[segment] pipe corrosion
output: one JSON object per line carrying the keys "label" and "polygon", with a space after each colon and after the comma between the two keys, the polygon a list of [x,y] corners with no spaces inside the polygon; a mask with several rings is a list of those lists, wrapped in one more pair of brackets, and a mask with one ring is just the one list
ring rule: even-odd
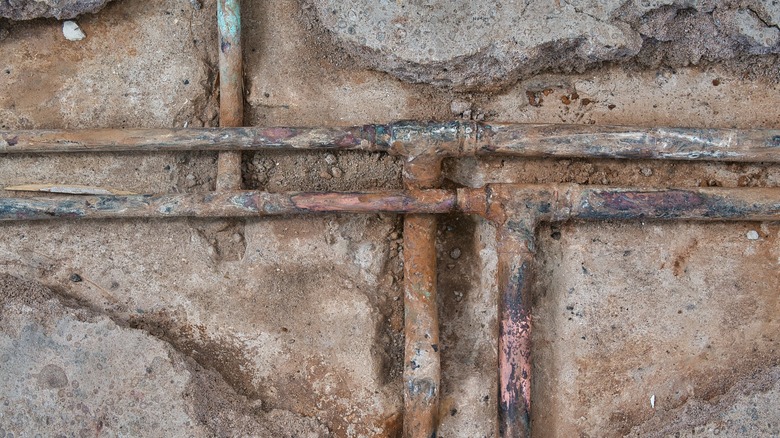
{"label": "pipe corrosion", "polygon": [[253,191],[231,191],[194,194],[112,196],[67,196],[47,198],[38,197],[26,198],[0,198],[0,221],[63,219],[148,218],[192,217],[250,217],[326,213],[421,213],[434,214],[454,211],[457,199],[453,192],[444,190],[422,191],[390,191],[343,193],[272,193]]}
{"label": "pipe corrosion", "polygon": [[[437,262],[435,245],[437,225],[437,216],[429,214],[412,214],[404,217],[404,305],[405,323],[404,398],[404,436],[408,438],[428,438],[437,436],[439,418],[439,402],[441,383],[441,364],[439,342],[439,327],[437,297]],[[425,154],[407,160],[404,164],[404,182],[409,190],[434,188],[440,186],[442,163],[437,155]],[[445,126],[437,142],[447,142],[458,133],[454,131]],[[437,145],[429,141],[420,145],[424,152]],[[412,138],[418,133],[411,131],[407,134]]]}
{"label": "pipe corrosion", "polygon": [[499,289],[499,348],[498,352],[499,364],[499,436],[509,438],[526,438],[531,436],[531,378],[532,374],[531,345],[532,321],[531,267],[534,256],[533,245],[533,229],[519,223],[511,221],[498,229],[498,261],[497,282]]}
{"label": "pipe corrosion", "polygon": [[405,122],[386,125],[370,125],[341,128],[221,128],[98,130],[62,130],[0,131],[0,154],[57,152],[238,150],[344,149],[391,153],[397,155],[411,157],[427,154],[443,157],[457,157],[477,155],[507,155],[520,157],[611,158],[748,162],[780,162],[780,130],[695,129],[691,128],[643,128],[567,125],[482,124],[467,122],[455,122],[423,124]]}
{"label": "pipe corrosion", "polygon": [[404,427],[404,436],[408,438],[428,438],[436,435],[438,420],[440,377],[439,331],[437,305],[435,240],[437,223],[435,215],[421,215],[415,214],[404,217],[404,304],[405,326],[404,398],[405,404]]}
{"label": "pipe corrosion", "polygon": [[[241,23],[240,0],[217,0],[217,17],[219,32],[220,100],[220,125],[224,127],[239,127],[243,125],[243,58],[241,40]],[[241,153],[237,151],[224,151],[219,154],[216,186],[217,190],[237,190],[241,188]]]}

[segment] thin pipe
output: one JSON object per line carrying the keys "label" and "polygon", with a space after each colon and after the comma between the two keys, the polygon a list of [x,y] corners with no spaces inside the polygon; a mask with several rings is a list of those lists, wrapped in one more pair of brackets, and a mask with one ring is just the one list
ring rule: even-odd
{"label": "thin pipe", "polygon": [[[64,130],[0,131],[0,153],[89,152],[219,150],[343,149],[386,152],[403,156],[434,154],[450,157],[481,155],[505,155],[521,157],[605,158],[746,162],[780,162],[780,130],[749,130],[682,128],[642,128],[576,125],[481,124],[468,122],[454,122],[423,124],[404,122],[387,125],[369,125],[354,127],[304,128],[207,128],[140,130]],[[420,150],[420,145],[428,145],[428,149]]]}
{"label": "thin pipe", "polygon": [[[241,23],[240,0],[217,0],[217,17],[219,32],[220,100],[220,127],[239,127],[243,125],[243,69],[241,37]],[[217,169],[217,175],[216,186],[217,190],[237,190],[241,188],[241,153],[237,151],[224,151],[219,154]]]}
{"label": "thin pipe", "polygon": [[0,198],[0,221],[18,221],[60,219],[153,218],[190,217],[254,217],[322,213],[441,213],[453,211],[456,206],[456,196],[453,192],[444,190],[423,191],[390,191],[343,193],[272,193],[252,191],[209,192],[202,194],[143,195],[121,196],[71,196],[20,198]]}
{"label": "thin pipe", "polygon": [[[437,217],[432,214],[411,214],[404,217],[404,325],[405,343],[404,374],[404,437],[409,438],[428,438],[437,436],[441,379],[441,367],[437,294],[437,270],[436,243]],[[441,174],[441,161],[435,157],[424,156],[408,161],[404,164],[404,181],[408,189],[428,189],[440,186]]]}
{"label": "thin pipe", "polygon": [[498,351],[499,373],[499,436],[507,438],[527,438],[531,436],[531,380],[532,376],[531,345],[532,322],[531,317],[531,266],[534,258],[533,243],[533,230],[521,225],[501,226],[498,231],[497,251],[498,255],[497,282],[499,289],[499,347]]}
{"label": "thin pipe", "polygon": [[405,326],[404,395],[405,412],[404,417],[404,436],[408,438],[428,438],[437,435],[441,367],[440,357],[436,278],[436,261],[435,240],[437,223],[436,216],[428,214],[411,214],[404,217],[404,304]]}

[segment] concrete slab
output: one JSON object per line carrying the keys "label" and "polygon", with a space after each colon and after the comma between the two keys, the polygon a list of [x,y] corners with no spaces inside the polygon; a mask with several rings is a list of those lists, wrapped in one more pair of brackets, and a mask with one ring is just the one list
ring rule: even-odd
{"label": "concrete slab", "polygon": [[778,53],[780,49],[776,36],[778,5],[770,0],[755,0],[737,8],[728,2],[717,4],[711,2],[666,0],[653,2],[624,0],[597,2],[588,0],[540,1],[493,0],[489,1],[423,1],[305,0],[314,21],[328,32],[338,44],[374,68],[388,72],[404,80],[466,89],[478,87],[500,87],[544,70],[578,70],[607,61],[627,61],[643,53],[642,58],[651,52],[663,64],[677,66],[733,57],[742,52],[757,53]]}

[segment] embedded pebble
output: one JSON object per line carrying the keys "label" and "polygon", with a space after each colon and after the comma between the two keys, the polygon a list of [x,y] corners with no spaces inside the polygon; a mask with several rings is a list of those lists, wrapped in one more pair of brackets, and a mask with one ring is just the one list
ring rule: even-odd
{"label": "embedded pebble", "polygon": [[757,231],[753,230],[749,230],[751,231],[748,231],[746,236],[748,240],[757,240],[759,239],[759,235]]}
{"label": "embedded pebble", "polygon": [[454,260],[455,260],[459,259],[462,254],[462,252],[460,248],[454,248],[450,253],[450,257]]}
{"label": "embedded pebble", "polygon": [[641,170],[642,175],[649,177],[653,175],[653,171],[652,169],[647,167],[643,167]]}
{"label": "embedded pebble", "polygon": [[63,23],[63,34],[66,39],[70,41],[78,41],[83,40],[86,36],[76,22],[69,20],[64,22]]}
{"label": "embedded pebble", "polygon": [[325,156],[325,160],[327,164],[332,165],[336,163],[337,162],[337,158],[332,154],[326,154]]}
{"label": "embedded pebble", "polygon": [[339,168],[338,167],[334,167],[331,169],[331,173],[334,178],[339,178],[343,175],[343,171]]}

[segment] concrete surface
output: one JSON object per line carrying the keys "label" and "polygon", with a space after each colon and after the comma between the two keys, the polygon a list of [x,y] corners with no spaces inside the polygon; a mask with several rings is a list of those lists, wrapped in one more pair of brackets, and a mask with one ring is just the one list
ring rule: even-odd
{"label": "concrete surface", "polygon": [[28,20],[38,18],[70,19],[85,13],[96,13],[112,0],[5,0],[0,3],[0,17],[16,20]]}
{"label": "concrete surface", "polygon": [[388,72],[406,81],[428,83],[465,89],[499,87],[548,69],[568,71],[581,70],[608,61],[624,62],[637,58],[642,62],[675,67],[698,64],[702,61],[730,59],[746,53],[763,54],[780,52],[779,29],[780,4],[772,0],[758,0],[743,2],[680,1],[676,0],[648,1],[614,0],[605,2],[586,0],[536,1],[495,0],[485,1],[419,1],[305,0],[312,13],[311,20],[326,30],[335,42],[373,68]]}
{"label": "concrete surface", "polygon": [[[397,217],[368,215],[241,221],[110,221],[6,224],[0,227],[0,271],[18,279],[2,283],[3,296],[47,297],[34,303],[4,300],[2,339],[12,346],[20,327],[35,326],[38,340],[53,339],[64,356],[80,351],[109,352],[129,359],[118,368],[114,393],[131,394],[135,375],[144,383],[171,376],[153,396],[174,406],[158,430],[189,420],[194,435],[321,436],[351,437],[398,436],[401,427],[402,307],[401,222]],[[540,230],[537,341],[537,436],[608,436],[685,433],[772,436],[777,431],[777,313],[778,231],[777,224],[631,224],[574,224]],[[256,125],[345,125],[408,119],[437,120],[468,118],[492,121],[729,127],[778,127],[780,90],[773,56],[752,55],[744,60],[679,69],[613,65],[579,74],[546,73],[506,85],[499,93],[468,92],[405,82],[367,67],[324,36],[297,0],[248,3],[245,10],[247,122]],[[113,2],[99,14],[78,19],[88,38],[80,42],[65,42],[57,21],[12,22],[0,47],[0,121],[5,128],[214,125],[215,3],[207,0],[199,10],[186,0]],[[442,437],[495,436],[496,346],[495,234],[489,224],[471,218],[443,217],[438,242],[443,356]],[[448,185],[480,185],[491,180],[670,186],[779,186],[780,165],[494,159],[447,162]],[[142,192],[204,191],[213,188],[215,154],[30,155],[0,160],[0,185],[46,182],[104,185]],[[387,156],[344,154],[246,154],[245,185],[276,191],[310,188],[336,190],[400,186],[400,163]],[[96,361],[55,361],[51,347],[33,344],[34,361],[0,370],[17,404],[0,405],[1,428],[17,436],[38,419],[20,408],[58,401],[52,389],[40,389],[37,377],[49,363],[63,370],[69,384],[103,372]],[[100,420],[83,413],[79,402],[94,412],[104,394],[74,393],[74,404],[56,404],[58,414],[75,420],[61,433],[76,434]],[[137,406],[111,425],[160,416],[157,409]],[[91,333],[85,342],[77,336],[104,327],[110,343]],[[159,374],[147,375],[144,367],[159,357]],[[47,328],[59,324],[71,339]],[[42,382],[63,382],[58,372]],[[761,236],[755,242],[746,238],[751,229]],[[18,365],[27,359],[9,354]]]}

